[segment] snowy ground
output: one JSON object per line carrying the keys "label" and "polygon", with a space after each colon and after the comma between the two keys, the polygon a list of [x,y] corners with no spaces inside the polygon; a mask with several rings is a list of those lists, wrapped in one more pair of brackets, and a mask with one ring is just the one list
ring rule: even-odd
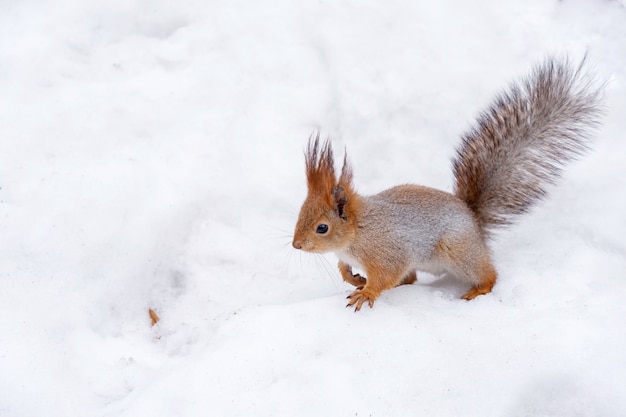
{"label": "snowy ground", "polygon": [[[0,8],[0,417],[135,416],[626,416],[626,170],[626,6],[624,1],[375,1],[209,1],[121,0],[3,1]],[[344,307],[349,287],[341,282],[333,258],[295,252],[289,240],[305,190],[302,151],[308,135],[317,128],[350,152],[357,188],[366,195],[400,183],[413,182],[451,190],[450,158],[462,132],[497,92],[549,53],[588,56],[601,76],[610,80],[607,90],[608,113],[594,151],[570,168],[548,201],[510,230],[500,234],[491,247],[501,277],[493,293],[468,303],[457,299],[467,288],[454,281],[422,275],[419,284],[388,290],[375,305],[356,314]],[[158,326],[150,327],[149,307],[162,317]]]}

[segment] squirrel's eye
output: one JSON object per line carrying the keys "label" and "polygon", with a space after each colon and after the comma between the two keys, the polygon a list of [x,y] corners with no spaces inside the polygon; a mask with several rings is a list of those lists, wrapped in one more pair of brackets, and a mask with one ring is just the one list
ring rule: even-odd
{"label": "squirrel's eye", "polygon": [[324,234],[327,233],[328,229],[328,225],[326,224],[321,224],[317,226],[316,233],[320,234]]}

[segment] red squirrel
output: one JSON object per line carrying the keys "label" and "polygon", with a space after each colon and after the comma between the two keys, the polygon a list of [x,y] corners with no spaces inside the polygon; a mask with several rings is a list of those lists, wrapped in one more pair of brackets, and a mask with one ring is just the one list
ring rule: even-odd
{"label": "red squirrel", "polygon": [[[547,195],[546,186],[559,178],[564,164],[588,150],[593,132],[600,121],[602,88],[595,86],[593,76],[583,70],[584,62],[573,68],[568,61],[550,58],[534,69],[530,76],[514,84],[505,92],[498,95],[488,110],[480,115],[474,128],[464,135],[453,163],[455,182],[453,194],[420,185],[400,185],[371,196],[357,194],[353,185],[353,172],[346,155],[339,176],[335,174],[333,154],[330,142],[320,143],[319,135],[310,138],[305,154],[308,194],[300,211],[293,238],[293,248],[315,253],[334,252],[339,260],[338,267],[343,279],[357,288],[348,296],[349,304],[359,311],[365,302],[371,307],[381,292],[401,284],[411,284],[417,280],[416,271],[452,275],[471,286],[461,298],[469,300],[492,291],[497,276],[488,245],[489,233],[495,228],[508,225]],[[352,272],[353,265],[365,272],[365,277]]]}

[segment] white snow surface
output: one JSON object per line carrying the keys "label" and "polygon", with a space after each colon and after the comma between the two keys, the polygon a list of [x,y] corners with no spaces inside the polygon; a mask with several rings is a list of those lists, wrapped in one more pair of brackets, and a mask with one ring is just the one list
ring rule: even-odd
{"label": "white snow surface", "polygon": [[[626,39],[626,6],[623,0],[409,1],[295,1],[37,0],[3,0],[0,9],[0,417],[135,416],[549,416],[626,416]],[[492,293],[469,302],[458,299],[467,289],[461,282],[422,274],[418,283],[385,291],[373,307],[356,313],[344,307],[351,287],[341,281],[333,255],[302,254],[291,247],[291,236],[305,190],[303,151],[308,135],[317,130],[333,140],[338,158],[348,149],[358,190],[367,195],[407,181],[451,191],[451,157],[462,133],[498,92],[549,54],[581,59],[585,55],[606,86],[607,113],[592,152],[569,167],[549,198],[513,227],[498,234],[491,246],[500,278]],[[161,322],[151,327],[148,308],[158,313]]]}

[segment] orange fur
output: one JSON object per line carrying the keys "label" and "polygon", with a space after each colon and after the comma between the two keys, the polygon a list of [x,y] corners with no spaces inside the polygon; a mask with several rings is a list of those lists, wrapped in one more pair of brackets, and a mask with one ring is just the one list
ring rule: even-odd
{"label": "orange fur", "polygon": [[410,285],[416,282],[417,280],[417,275],[415,271],[413,271],[406,275],[398,285]]}
{"label": "orange fur", "polygon": [[487,246],[482,241],[475,236],[468,236],[465,238],[454,241],[443,238],[436,245],[435,250],[440,258],[453,266],[457,275],[463,279],[473,284],[469,291],[460,298],[470,300],[476,297],[490,292],[495,284],[497,277],[496,271],[492,264]]}

